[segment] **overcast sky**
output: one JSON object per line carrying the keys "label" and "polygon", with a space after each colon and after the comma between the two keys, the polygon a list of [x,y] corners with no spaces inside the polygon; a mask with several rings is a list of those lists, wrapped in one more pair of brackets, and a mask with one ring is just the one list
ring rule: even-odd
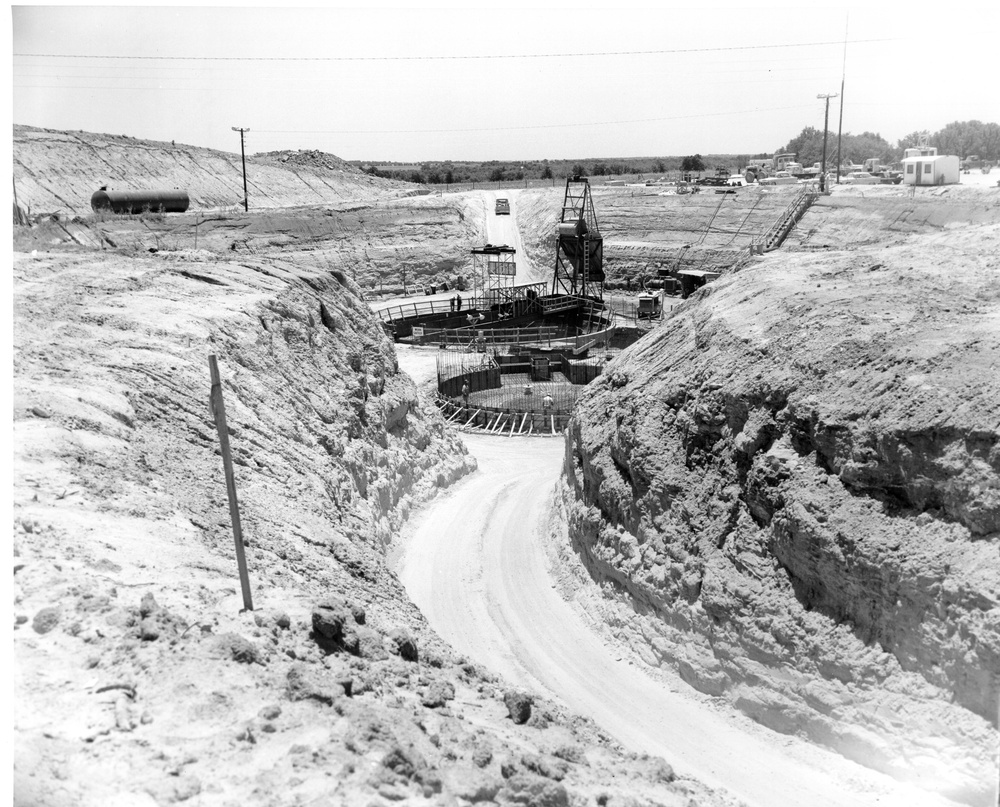
{"label": "overcast sky", "polygon": [[[326,8],[87,6],[13,6],[13,123],[116,134],[239,151],[238,127],[249,128],[247,152],[315,148],[347,159],[382,161],[549,159],[773,152],[807,126],[823,127],[823,93],[839,93],[846,65],[844,132],[876,131],[892,143],[915,130],[937,130],[953,120],[1000,121],[999,2],[975,10],[942,3],[931,13],[927,4],[854,7],[663,10],[580,8],[530,10],[514,8],[365,10]],[[830,130],[837,132],[840,99],[830,102]]]}

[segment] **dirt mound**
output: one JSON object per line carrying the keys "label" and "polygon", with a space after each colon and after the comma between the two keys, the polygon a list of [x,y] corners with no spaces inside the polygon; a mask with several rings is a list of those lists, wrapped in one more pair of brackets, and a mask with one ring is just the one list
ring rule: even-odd
{"label": "dirt mound", "polygon": [[[104,185],[113,190],[181,189],[188,192],[192,210],[242,207],[244,197],[241,155],[170,142],[144,140],[121,135],[57,131],[17,125],[13,126],[14,182],[19,206],[33,215],[56,212],[68,217],[89,215],[91,195]],[[253,209],[370,201],[411,193],[414,185],[371,177],[334,156],[317,152],[283,152],[263,155],[247,155],[246,166],[248,196]]]}
{"label": "dirt mound", "polygon": [[345,171],[351,173],[359,173],[358,169],[345,161],[334,155],[316,150],[283,150],[254,154],[253,158],[258,161],[263,162],[268,160],[280,163],[289,167],[306,167],[315,169],[336,170]]}
{"label": "dirt mound", "polygon": [[988,804],[995,775],[995,733],[1000,677],[1000,390],[998,382],[1000,210],[991,191],[973,191],[946,210],[924,192],[916,200],[823,199],[799,223],[798,250],[782,250],[705,289],[679,307],[661,329],[623,354],[580,400],[567,465],[571,534],[593,576],[613,583],[634,612],[627,617],[609,600],[607,619],[627,629],[650,663],[670,665],[700,690],[724,697],[755,719],[782,732],[801,732],[857,761],[975,804]]}

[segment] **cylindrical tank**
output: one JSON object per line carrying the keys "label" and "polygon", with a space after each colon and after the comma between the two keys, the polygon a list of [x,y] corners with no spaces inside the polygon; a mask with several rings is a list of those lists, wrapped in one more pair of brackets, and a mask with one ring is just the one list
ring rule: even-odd
{"label": "cylindrical tank", "polygon": [[587,233],[587,226],[583,219],[559,223],[558,228],[558,235],[561,237],[578,237]]}
{"label": "cylindrical tank", "polygon": [[91,204],[94,211],[110,210],[115,213],[138,214],[145,212],[186,212],[190,203],[189,197],[186,191],[176,190],[145,190],[129,191],[99,190],[92,195]]}

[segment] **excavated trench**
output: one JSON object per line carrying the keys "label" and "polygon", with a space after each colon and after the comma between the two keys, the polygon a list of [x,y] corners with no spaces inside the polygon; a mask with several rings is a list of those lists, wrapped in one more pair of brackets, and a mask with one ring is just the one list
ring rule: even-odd
{"label": "excavated trench", "polygon": [[[563,493],[573,546],[594,578],[609,585],[605,619],[636,620],[626,635],[649,663],[678,671],[694,688],[719,697],[778,732],[804,734],[854,760],[969,803],[989,804],[996,767],[996,728],[1000,670],[1000,440],[996,428],[1000,390],[991,365],[1000,351],[995,312],[998,296],[990,250],[1000,231],[994,206],[990,225],[957,217],[952,239],[921,232],[870,255],[859,250],[821,258],[794,252],[766,259],[694,297],[664,326],[623,355],[580,399],[569,433]],[[952,286],[943,291],[936,279],[935,250],[948,254]],[[895,206],[870,207],[865,228],[877,230],[879,215],[896,216]],[[822,209],[808,213],[804,224],[814,235],[827,227]],[[836,325],[847,312],[857,324],[846,331]],[[849,226],[860,227],[856,201]]]}

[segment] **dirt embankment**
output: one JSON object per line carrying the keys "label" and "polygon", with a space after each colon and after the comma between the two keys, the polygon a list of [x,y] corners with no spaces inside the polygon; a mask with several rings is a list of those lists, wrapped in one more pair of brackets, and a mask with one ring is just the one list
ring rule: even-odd
{"label": "dirt embankment", "polygon": [[[248,170],[265,192],[251,188],[251,212],[242,209],[242,179],[236,154],[237,172],[231,176],[233,155],[206,149],[88,133],[55,132],[15,126],[14,180],[19,205],[32,213],[33,228],[15,230],[15,249],[96,248],[112,254],[207,251],[232,257],[275,258],[316,269],[337,267],[367,292],[401,294],[419,288],[470,279],[471,248],[484,242],[486,209],[479,194],[413,195],[415,186],[371,177],[329,155],[312,152],[258,155],[248,159]],[[180,188],[188,190],[192,203],[188,213],[124,216],[90,210],[91,193],[108,182],[119,189]]]}
{"label": "dirt embankment", "polygon": [[[183,144],[138,139],[122,135],[58,131],[15,125],[13,129],[14,183],[19,205],[33,214],[56,213],[66,217],[89,215],[91,195],[103,185],[113,190],[181,189],[189,192],[191,209],[242,208],[244,199],[242,155]],[[371,201],[388,196],[403,196],[416,192],[418,185],[372,177],[332,155],[315,152],[280,152],[246,156],[247,194],[254,210],[308,205]]]}
{"label": "dirt embankment", "polygon": [[671,666],[698,689],[722,697],[779,732],[802,733],[860,762],[972,803],[988,804],[996,778],[996,727],[1000,672],[1000,378],[1000,205],[993,191],[954,188],[951,205],[938,188],[909,201],[826,200],[808,212],[797,229],[798,247],[774,253],[694,295],[658,330],[624,354],[581,398],[568,443],[566,496],[575,546],[594,576],[614,585],[603,615],[650,664]]}
{"label": "dirt embankment", "polygon": [[[658,271],[693,267],[718,271],[732,264],[755,238],[759,239],[778,219],[799,191],[796,186],[768,188],[744,188],[733,194],[714,194],[711,188],[702,193],[678,195],[675,191],[654,187],[592,187],[592,197],[604,247],[605,269],[609,282],[623,286],[630,282],[637,288],[642,282],[657,279]],[[518,213],[525,248],[535,266],[552,265],[555,258],[556,226],[560,219],[565,187],[520,191],[518,197]]]}

